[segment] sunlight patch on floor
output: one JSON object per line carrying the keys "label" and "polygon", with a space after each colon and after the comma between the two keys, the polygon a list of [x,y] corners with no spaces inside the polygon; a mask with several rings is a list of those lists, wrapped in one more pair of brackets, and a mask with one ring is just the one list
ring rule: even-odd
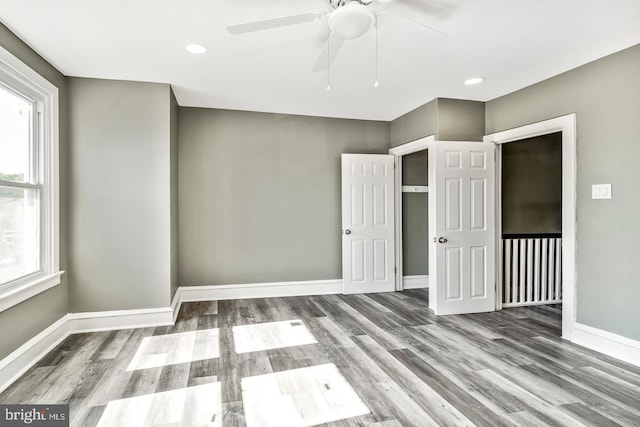
{"label": "sunlight patch on floor", "polygon": [[142,341],[137,351],[129,365],[126,371],[151,368],[215,358],[219,357],[219,330],[216,328],[205,330],[179,333],[146,337]]}
{"label": "sunlight patch on floor", "polygon": [[233,335],[236,353],[244,353],[296,346],[318,343],[317,341],[301,320],[284,321],[238,326],[233,327]]}
{"label": "sunlight patch on floor", "polygon": [[247,427],[260,426],[282,427],[287,426],[311,426],[368,414],[369,410],[333,363],[244,378],[241,379],[242,396]]}
{"label": "sunlight patch on floor", "polygon": [[129,427],[166,425],[187,426],[221,426],[222,411],[221,406],[221,382],[217,382],[208,384],[117,400],[110,401],[98,423],[98,427]]}

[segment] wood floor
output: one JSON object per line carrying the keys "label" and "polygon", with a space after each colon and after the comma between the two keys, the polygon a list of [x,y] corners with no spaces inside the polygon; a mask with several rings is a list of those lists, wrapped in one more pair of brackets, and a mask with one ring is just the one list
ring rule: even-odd
{"label": "wood floor", "polygon": [[524,426],[561,425],[640,426],[640,369],[561,340],[560,335],[561,305],[506,309],[496,313],[435,317],[428,309],[426,290],[387,294],[259,299],[184,304],[175,326],[72,335],[0,395],[0,403],[70,403],[71,426],[160,424],[167,425],[322,425],[335,426],[370,425],[382,427],[411,426]]}

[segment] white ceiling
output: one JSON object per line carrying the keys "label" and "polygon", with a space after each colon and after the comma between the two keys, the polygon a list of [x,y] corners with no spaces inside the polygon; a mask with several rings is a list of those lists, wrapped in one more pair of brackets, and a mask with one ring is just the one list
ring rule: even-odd
{"label": "white ceiling", "polygon": [[[640,0],[394,0],[379,22],[379,87],[375,88],[375,35],[373,29],[359,39],[347,42],[331,67],[331,90],[327,92],[327,72],[311,72],[328,34],[326,20],[235,36],[226,31],[226,25],[296,14],[331,10],[326,0],[93,0],[0,0],[0,20],[63,73],[72,76],[171,83],[180,105],[362,119],[391,120],[437,97],[445,97],[486,101],[524,87],[640,42]],[[185,45],[193,42],[200,43],[210,48],[206,55],[191,55],[184,50]],[[399,17],[398,10],[443,32],[447,37]],[[466,87],[462,81],[473,76],[487,77],[482,85]]]}

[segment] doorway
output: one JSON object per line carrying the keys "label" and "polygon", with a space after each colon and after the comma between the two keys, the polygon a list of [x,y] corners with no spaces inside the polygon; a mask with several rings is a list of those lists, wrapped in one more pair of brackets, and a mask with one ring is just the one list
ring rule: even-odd
{"label": "doorway", "polygon": [[557,132],[502,144],[498,148],[497,176],[501,209],[497,229],[502,255],[498,273],[500,277],[502,298],[501,307],[513,307],[560,303],[562,299],[561,291],[562,184],[562,134]]}
{"label": "doorway", "polygon": [[562,299],[561,274],[562,244],[562,132],[557,132],[498,145],[496,167],[497,187],[500,191],[499,198],[501,202],[497,232],[500,238],[497,242],[501,254],[497,271],[501,297],[498,302],[515,315],[525,315],[532,318],[542,327],[552,333],[560,334]]}
{"label": "doorway", "polygon": [[[421,200],[427,199],[428,191],[428,171],[426,163],[423,170],[420,166],[420,162],[427,161],[428,145],[436,140],[433,134],[429,136],[389,149],[389,154],[395,155],[395,236],[396,248],[395,252],[396,278],[395,291],[401,291],[407,289],[427,288],[429,284],[428,267],[428,247],[429,237],[427,217],[419,219],[420,212],[428,212],[428,201],[424,200],[425,204],[421,205]],[[419,233],[408,235],[408,226],[417,225],[421,229],[426,226],[425,234]],[[408,172],[403,169],[403,158],[408,159]]]}
{"label": "doorway", "polygon": [[[561,259],[554,256],[554,279],[559,281],[555,288],[562,299],[562,336],[567,339],[572,340],[575,321],[575,272],[576,268],[575,257],[576,221],[576,118],[575,113],[560,117],[500,132],[485,136],[484,141],[497,144],[499,153],[504,144],[550,134],[559,134],[561,145],[561,213],[560,228],[561,240],[560,247],[562,255]],[[501,197],[496,197],[496,212],[497,230],[496,241],[502,241],[502,204]],[[503,309],[503,296],[504,285],[501,279],[502,274],[497,274],[496,310]],[[506,257],[502,245],[498,245],[497,262],[497,271],[501,271]],[[525,269],[524,278],[519,271],[518,279],[528,280],[528,270]],[[535,241],[531,258],[535,259]],[[524,258],[526,264],[529,258],[528,253]],[[499,195],[503,192],[498,188],[496,193]],[[520,297],[520,288],[516,288]],[[535,284],[535,275],[532,279]],[[520,261],[520,251],[518,255]]]}
{"label": "doorway", "polygon": [[402,286],[403,290],[428,288],[429,246],[428,239],[429,235],[428,230],[428,150],[423,150],[402,156],[402,189],[401,202],[402,228],[401,232],[403,261],[402,270]]}

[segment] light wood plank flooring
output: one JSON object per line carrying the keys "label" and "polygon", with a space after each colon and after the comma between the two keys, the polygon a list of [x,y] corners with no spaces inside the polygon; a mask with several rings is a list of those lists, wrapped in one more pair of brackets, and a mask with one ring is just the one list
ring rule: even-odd
{"label": "light wood plank flooring", "polygon": [[640,369],[567,342],[560,338],[561,305],[506,309],[495,313],[435,317],[429,309],[425,289],[389,294],[258,299],[184,304],[175,326],[72,335],[0,395],[0,403],[69,403],[73,426],[178,425],[316,425],[339,426],[368,425],[382,427],[441,425],[445,426],[640,425]]}

